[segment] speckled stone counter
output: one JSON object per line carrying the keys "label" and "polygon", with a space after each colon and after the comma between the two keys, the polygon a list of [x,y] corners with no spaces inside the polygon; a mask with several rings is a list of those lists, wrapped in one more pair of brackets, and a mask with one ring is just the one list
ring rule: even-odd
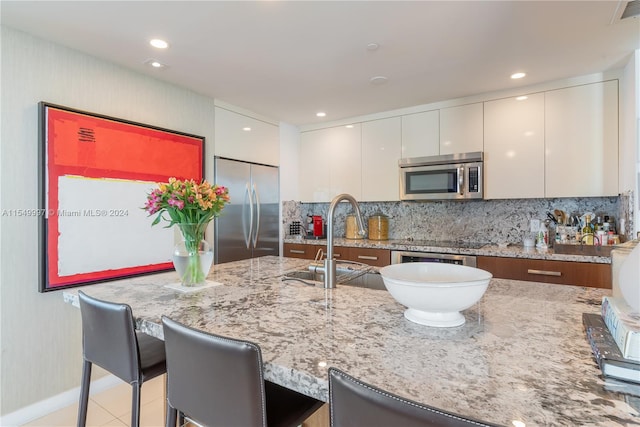
{"label": "speckled stone counter", "polygon": [[[411,323],[403,317],[404,308],[386,292],[346,286],[328,290],[295,282],[283,282],[280,277],[287,271],[305,268],[308,261],[289,258],[266,257],[214,266],[209,278],[224,285],[185,294],[163,287],[177,280],[176,273],[166,273],[88,286],[80,288],[94,297],[131,304],[141,330],[162,338],[160,323],[162,314],[201,330],[254,341],[262,347],[267,379],[323,400],[328,400],[327,368],[338,367],[363,380],[414,400],[469,416],[511,426],[514,419],[528,426],[640,425],[639,398],[615,391],[617,385],[604,381],[593,359],[582,328],[581,317],[582,312],[597,313],[606,290],[494,279],[480,302],[464,312],[466,323],[459,327],[443,329],[426,327]],[[76,288],[63,291],[65,301],[78,304]]]}
{"label": "speckled stone counter", "polygon": [[[611,260],[609,256],[592,256],[561,254],[555,253],[552,248],[541,250],[534,248],[528,248],[518,245],[510,245],[504,248],[494,244],[487,244],[480,248],[448,247],[436,246],[426,241],[390,240],[380,241],[364,239],[356,240],[341,238],[334,238],[334,246],[355,247],[385,249],[403,251],[430,252],[480,256],[487,256],[521,258],[580,262],[603,263],[610,264]],[[296,243],[316,245],[326,245],[326,240],[303,239],[292,237],[285,237],[284,243]]]}

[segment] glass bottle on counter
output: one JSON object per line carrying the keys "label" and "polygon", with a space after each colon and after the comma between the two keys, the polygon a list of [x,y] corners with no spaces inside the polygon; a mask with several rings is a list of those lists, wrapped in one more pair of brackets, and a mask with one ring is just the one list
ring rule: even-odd
{"label": "glass bottle on counter", "polygon": [[586,214],[585,219],[585,223],[583,228],[582,229],[582,234],[581,241],[586,245],[593,245],[594,243],[594,229],[592,224],[591,223],[591,216]]}

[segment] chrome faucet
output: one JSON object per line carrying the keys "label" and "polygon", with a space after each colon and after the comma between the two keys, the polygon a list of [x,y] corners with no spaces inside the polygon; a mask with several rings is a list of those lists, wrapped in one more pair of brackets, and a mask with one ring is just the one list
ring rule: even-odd
{"label": "chrome faucet", "polygon": [[339,202],[346,200],[350,202],[355,212],[356,222],[360,235],[364,236],[365,232],[361,212],[358,204],[354,197],[348,194],[340,194],[333,199],[330,204],[327,216],[327,245],[326,258],[324,262],[324,288],[336,288],[336,260],[334,259],[333,234],[334,212]]}

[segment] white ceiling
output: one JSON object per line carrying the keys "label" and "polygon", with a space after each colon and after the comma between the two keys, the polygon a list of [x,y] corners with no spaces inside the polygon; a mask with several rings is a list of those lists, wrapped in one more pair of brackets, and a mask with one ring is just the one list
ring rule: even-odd
{"label": "white ceiling", "polygon": [[[627,1],[256,1],[70,1],[4,1],[0,3],[1,24],[18,29],[278,120],[300,125],[334,120],[604,71],[624,66],[633,50],[640,48],[640,18],[619,19]],[[162,37],[171,44],[167,51],[159,51],[147,45],[149,38]],[[159,71],[143,63],[153,57],[169,66]],[[525,71],[528,77],[515,82],[508,78],[514,71]],[[373,85],[368,81],[375,76],[388,77],[384,85]],[[316,111],[327,111],[326,119],[315,118]],[[380,44],[377,51],[366,50],[369,43]]]}

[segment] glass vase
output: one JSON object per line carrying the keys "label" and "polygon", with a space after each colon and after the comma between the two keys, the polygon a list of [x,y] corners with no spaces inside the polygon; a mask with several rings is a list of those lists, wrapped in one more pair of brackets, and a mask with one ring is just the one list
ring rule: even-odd
{"label": "glass vase", "polygon": [[189,287],[200,286],[206,284],[206,278],[213,262],[213,253],[209,245],[204,239],[204,233],[208,224],[176,224],[180,230],[180,238],[174,247],[173,258],[174,267],[180,278],[182,286]]}

